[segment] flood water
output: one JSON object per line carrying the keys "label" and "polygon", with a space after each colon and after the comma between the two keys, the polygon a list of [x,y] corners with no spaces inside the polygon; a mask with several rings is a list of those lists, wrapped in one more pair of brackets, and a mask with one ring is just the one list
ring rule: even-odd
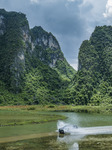
{"label": "flood water", "polygon": [[[103,150],[107,149],[110,150],[112,149],[112,119],[111,115],[97,114],[77,113],[60,113],[58,112],[54,114],[59,114],[64,115],[68,117],[66,120],[62,121],[46,123],[38,125],[37,124],[33,125],[18,126],[12,127],[1,127],[0,130],[0,150],[52,150],[101,150],[99,149]],[[69,134],[67,135],[59,135],[56,131],[56,130],[65,125],[69,126]],[[76,129],[72,129],[71,126],[75,124],[79,127]],[[22,135],[23,132],[23,137]]]}

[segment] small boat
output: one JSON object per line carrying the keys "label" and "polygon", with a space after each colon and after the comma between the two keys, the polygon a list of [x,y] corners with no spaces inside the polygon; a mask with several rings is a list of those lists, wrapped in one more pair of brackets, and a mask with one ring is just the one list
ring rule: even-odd
{"label": "small boat", "polygon": [[60,130],[58,130],[60,134],[70,134],[73,130],[78,128],[78,126],[76,125],[66,125],[60,128],[58,129]]}

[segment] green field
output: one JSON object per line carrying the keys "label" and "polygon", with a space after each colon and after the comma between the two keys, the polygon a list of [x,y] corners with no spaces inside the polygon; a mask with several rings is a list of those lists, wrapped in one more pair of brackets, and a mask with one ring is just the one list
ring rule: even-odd
{"label": "green field", "polygon": [[[112,113],[112,107],[110,106],[100,107],[102,106],[82,106],[62,105],[64,106],[50,105],[45,106],[39,105],[34,105],[32,106],[1,106],[0,109],[0,149],[11,149],[9,150],[18,149],[28,149],[28,147],[33,150],[37,148],[35,147],[42,147],[42,143],[43,143],[47,142],[43,145],[45,150],[46,144],[47,144],[48,148],[53,146],[60,149],[66,149],[65,145],[60,145],[56,143],[57,133],[55,132],[56,128],[56,122],[51,122],[54,121],[62,119],[65,119],[66,117],[58,115],[56,115],[51,112],[56,112],[60,111],[67,112],[76,112],[95,113]],[[88,143],[85,147],[89,145],[91,141],[92,140],[88,140],[87,143]],[[80,142],[78,143],[82,145],[83,141]],[[55,139],[52,139],[53,135]],[[50,121],[50,127],[49,125],[48,121],[49,123]],[[111,145],[109,140],[109,142],[107,142]],[[53,142],[54,143],[49,143],[49,142]],[[109,139],[107,136],[107,140]],[[51,138],[50,140],[47,139]],[[95,141],[96,143],[96,138]],[[102,140],[101,143],[102,145]],[[59,147],[62,146],[61,148]]]}
{"label": "green field", "polygon": [[112,113],[112,106],[104,106],[106,107],[98,106],[81,106],[63,105],[64,106],[50,105],[45,106],[39,105],[35,105],[31,106],[0,106],[0,127],[9,126],[25,125],[32,124],[38,124],[48,122],[65,119],[66,117],[58,115],[56,115],[52,113],[51,114],[49,114],[45,112],[56,112],[60,111],[67,112],[76,112],[93,113]]}
{"label": "green field", "polygon": [[53,115],[52,113],[52,115],[44,113],[39,112],[46,109],[42,108],[44,107],[38,106],[17,106],[19,107],[15,106],[7,106],[5,107],[0,107],[0,125],[1,127],[6,126],[12,126],[21,125],[32,124],[36,124],[48,122],[53,121],[60,119],[65,119],[65,117],[57,115]]}

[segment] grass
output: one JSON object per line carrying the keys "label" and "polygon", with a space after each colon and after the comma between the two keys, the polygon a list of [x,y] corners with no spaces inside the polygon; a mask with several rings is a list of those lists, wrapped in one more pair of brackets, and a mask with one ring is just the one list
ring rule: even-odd
{"label": "grass", "polygon": [[[36,149],[41,150],[68,150],[67,144],[64,142],[57,142],[57,136],[53,136],[53,135],[51,136],[47,136],[49,137],[45,136],[40,138],[30,139],[20,141],[5,143],[1,143],[0,145],[0,149],[5,150],[38,150]],[[80,150],[107,150],[105,149],[110,150],[112,150],[112,139],[111,135],[91,135],[89,136],[84,137],[86,138],[81,139],[78,141],[74,141],[74,143],[77,142]]]}
{"label": "grass", "polygon": [[49,136],[47,137],[37,138],[33,139],[25,140],[15,142],[3,143],[0,144],[0,150],[68,150],[68,149],[65,143],[60,144],[58,143],[57,142],[57,136]]}
{"label": "grass", "polygon": [[57,107],[57,105],[54,109],[54,111],[59,111],[72,112],[76,112],[81,113],[79,112],[88,113],[112,113],[112,106],[89,106],[83,105],[85,106],[79,106],[65,105],[66,106],[61,106]]}
{"label": "grass", "polygon": [[57,111],[61,112],[59,111],[68,112],[76,112],[80,113],[78,112],[93,113],[112,113],[112,105],[104,106],[88,106],[84,105],[82,106],[68,105],[49,105],[43,106],[37,105],[35,106],[26,106],[28,110],[29,109],[31,108],[29,107],[33,107],[36,109],[34,110],[41,111]]}
{"label": "grass", "polygon": [[79,141],[80,150],[82,147],[82,149],[87,150],[107,150],[105,149],[111,150],[112,148],[112,136],[110,135],[93,135],[89,136]]}
{"label": "grass", "polygon": [[[61,119],[65,119],[65,117],[58,115],[54,115],[52,112],[50,115],[50,112],[60,111],[69,112],[77,112],[96,113],[112,113],[112,107],[110,106],[104,106],[106,107],[100,106],[78,106],[66,105],[62,106],[52,105],[48,105],[44,106],[40,105],[34,105],[30,106],[0,106],[0,138],[4,140],[6,143],[6,139],[5,138],[15,137],[19,138],[19,136],[26,136],[25,138],[30,135],[36,134],[36,137],[39,132],[42,136],[42,133],[45,134],[46,130],[41,131],[41,129],[47,128],[47,132],[50,132],[51,130],[52,124],[50,128],[48,128],[49,126],[47,122],[54,121]],[[2,145],[5,150],[4,146],[10,147],[10,150],[11,150],[15,147],[16,147],[13,142],[11,146],[11,144],[5,143],[4,144],[0,145],[1,147]],[[24,149],[24,142],[22,146],[17,145],[18,148],[16,149]],[[86,142],[90,142],[86,145],[85,143],[85,147],[90,144],[91,141],[94,141],[90,139]],[[86,141],[82,141],[81,145],[83,145],[85,142]],[[60,147],[61,145],[55,145],[58,150],[58,146]],[[100,145],[103,143],[100,141],[99,140],[98,143],[100,142]],[[53,131],[55,130],[55,126],[52,130]],[[107,142],[110,144],[110,141]],[[102,145],[104,148],[105,146],[104,144],[104,146]],[[31,148],[34,149],[34,148],[35,147]],[[27,149],[29,146],[28,144],[28,146]]]}
{"label": "grass", "polygon": [[[4,107],[0,107],[0,126],[10,126],[21,125],[32,124],[36,124],[48,122],[57,120],[61,119],[65,119],[65,117],[58,115],[50,114],[52,115],[48,114],[41,114],[37,109],[33,109],[36,107],[34,106],[6,106]],[[41,110],[40,108],[39,110]]]}
{"label": "grass", "polygon": [[[17,125],[34,124],[42,123],[46,122],[53,121],[61,119],[65,119],[65,117],[64,116],[56,115],[52,114],[52,115],[46,113],[46,111],[56,111],[73,112],[77,112],[94,113],[112,113],[112,106],[81,106],[63,105],[59,105],[61,106],[55,105],[48,105],[44,106],[40,105],[34,105],[30,106],[0,106],[0,126],[13,126]],[[39,113],[42,112],[44,113]]]}

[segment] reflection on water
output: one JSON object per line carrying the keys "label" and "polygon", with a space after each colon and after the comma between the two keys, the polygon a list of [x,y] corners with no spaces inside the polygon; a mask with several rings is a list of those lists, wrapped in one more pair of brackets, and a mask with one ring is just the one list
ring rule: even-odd
{"label": "reflection on water", "polygon": [[110,134],[111,136],[112,132],[112,126],[108,126],[94,127],[86,127],[80,128],[82,127],[76,128],[72,128],[74,127],[70,124],[66,123],[62,121],[58,121],[57,126],[58,131],[61,127],[65,132],[66,133],[67,133],[67,135],[65,134],[59,134],[58,138],[57,136],[57,141],[60,143],[66,143],[68,147],[69,150],[79,150],[79,146],[78,142],[86,136],[91,135],[102,135],[107,134],[105,135]]}
{"label": "reflection on water", "polygon": [[[37,125],[18,126],[12,127],[6,127],[0,128],[0,136],[4,138],[6,141],[5,137],[7,137],[7,132],[11,132],[10,135],[15,136],[17,136],[22,141],[13,142],[5,143],[1,143],[0,146],[0,150],[107,150],[112,150],[112,122],[111,115],[92,114],[72,113],[54,113],[57,114],[61,114],[66,116],[69,118],[63,122],[56,122],[48,123]],[[69,131],[69,135],[65,135],[61,136],[57,133],[55,132],[56,128],[56,123],[57,125],[57,129],[64,126],[65,125],[69,125],[69,128],[66,130]],[[72,124],[78,125],[78,128],[73,129],[71,125]],[[23,137],[21,134],[22,132],[24,135]],[[14,141],[13,138],[12,141]],[[52,134],[50,133],[53,132]],[[35,138],[33,139],[30,138]],[[25,140],[22,139],[27,139]]]}
{"label": "reflection on water", "polygon": [[108,134],[109,135],[104,134],[106,135],[93,135],[85,136],[71,135],[67,135],[62,137],[58,137],[57,140],[59,143],[60,144],[65,143],[67,147],[68,150],[107,150],[105,149],[110,150],[112,150],[112,136]]}
{"label": "reflection on water", "polygon": [[[63,137],[51,136],[38,138],[13,142],[8,143],[0,144],[0,150],[107,150],[112,150],[112,136],[110,135],[91,135],[83,137],[72,135],[67,135]],[[67,143],[64,142],[67,141]]]}
{"label": "reflection on water", "polygon": [[62,121],[58,121],[57,124],[57,132],[60,128],[63,129],[65,133],[72,135],[90,135],[105,134],[112,134],[112,126],[105,126],[91,127],[80,127],[76,128],[76,125],[71,125],[70,123],[66,123]]}
{"label": "reflection on water", "polygon": [[57,141],[57,136],[49,136],[45,137],[37,138],[33,139],[25,140],[14,142],[4,143],[0,144],[0,150],[68,150],[67,146],[63,143],[59,144]]}
{"label": "reflection on water", "polygon": [[70,150],[79,150],[79,146],[78,143],[74,143],[69,149]]}
{"label": "reflection on water", "polygon": [[78,141],[79,140],[85,136],[81,135],[75,135],[77,136],[73,135],[67,135],[65,136],[59,136],[57,137],[57,141],[60,143],[66,143],[67,145],[69,150],[79,150],[79,146]]}

